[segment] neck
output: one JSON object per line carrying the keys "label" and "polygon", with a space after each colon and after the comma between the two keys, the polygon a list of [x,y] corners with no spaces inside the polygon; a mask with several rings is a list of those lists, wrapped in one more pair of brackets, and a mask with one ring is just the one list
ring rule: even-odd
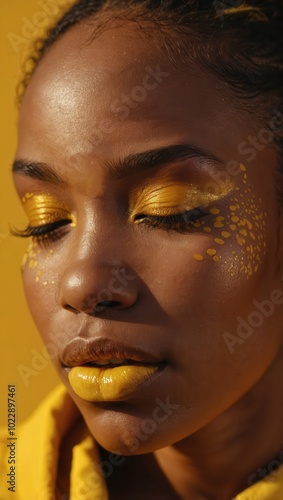
{"label": "neck", "polygon": [[236,495],[250,486],[270,471],[267,464],[279,455],[283,447],[283,406],[281,380],[283,380],[283,352],[277,356],[272,365],[255,386],[236,403],[221,415],[197,432],[174,445],[158,450],[154,453],[161,469],[166,477],[180,497],[186,499],[193,498],[197,500],[229,500]]}

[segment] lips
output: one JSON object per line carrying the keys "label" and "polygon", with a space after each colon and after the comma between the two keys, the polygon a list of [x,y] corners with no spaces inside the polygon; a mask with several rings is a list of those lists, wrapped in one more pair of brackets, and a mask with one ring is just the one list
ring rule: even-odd
{"label": "lips", "polygon": [[90,366],[107,366],[137,364],[161,364],[165,362],[153,354],[143,351],[136,347],[130,346],[124,343],[107,338],[86,339],[78,337],[69,342],[63,351],[60,357],[63,366],[68,368],[85,365]]}
{"label": "lips", "polygon": [[124,401],[131,398],[141,386],[147,385],[153,381],[155,374],[161,373],[157,364],[147,364],[145,365],[137,365],[117,366],[110,368],[80,366],[71,368],[68,374],[69,383],[75,394],[86,401],[94,403],[109,401],[107,402]]}
{"label": "lips", "polygon": [[131,360],[128,359],[112,358],[108,360],[97,360],[94,362],[87,363],[87,366],[96,366],[100,367],[107,366],[111,367],[112,366],[117,366],[126,365],[131,363]]}
{"label": "lips", "polygon": [[140,388],[145,387],[154,381],[157,375],[162,373],[166,363],[157,358],[153,355],[145,352],[135,347],[130,347],[123,343],[114,341],[108,338],[88,339],[76,338],[66,345],[61,357],[63,365],[68,370],[68,379],[71,387],[75,394],[86,401],[94,403],[109,401],[124,401],[131,398]]}

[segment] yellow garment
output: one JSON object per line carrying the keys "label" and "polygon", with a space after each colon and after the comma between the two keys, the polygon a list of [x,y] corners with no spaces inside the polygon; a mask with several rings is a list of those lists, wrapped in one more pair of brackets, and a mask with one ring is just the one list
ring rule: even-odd
{"label": "yellow garment", "polygon": [[[52,392],[28,420],[17,428],[16,455],[16,493],[8,491],[7,479],[9,451],[7,437],[7,431],[1,432],[0,441],[0,500],[108,500],[108,495],[105,480],[100,472],[98,448],[82,420],[78,410],[64,387],[60,386]],[[236,496],[234,500],[283,500],[283,465],[274,472]],[[64,489],[58,487],[58,483],[63,484],[66,479],[70,479],[70,496],[63,493]],[[68,450],[68,442],[70,446],[70,466],[61,450],[64,444],[64,451]],[[60,450],[65,459],[60,461]],[[58,467],[61,469],[58,478]]]}
{"label": "yellow garment", "polygon": [[[0,438],[0,500],[108,500],[108,495],[104,479],[98,470],[99,459],[98,448],[82,420],[79,412],[66,390],[64,386],[59,386],[44,401],[25,423],[17,427],[16,434],[17,438],[16,445],[16,493],[8,491],[9,484],[6,483],[6,475],[9,470],[8,460],[9,452],[7,445],[7,437],[8,433],[2,430]],[[60,447],[65,437],[71,436],[72,441],[79,441],[72,449],[71,469],[67,472],[70,479],[70,497],[56,488],[58,466]],[[62,477],[60,483],[64,482]]]}

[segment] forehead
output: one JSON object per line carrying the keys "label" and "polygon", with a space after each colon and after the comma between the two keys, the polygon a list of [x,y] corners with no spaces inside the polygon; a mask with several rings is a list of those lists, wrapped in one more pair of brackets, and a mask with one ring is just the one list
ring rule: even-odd
{"label": "forehead", "polygon": [[39,152],[58,154],[58,150],[63,148],[70,156],[83,153],[87,154],[94,149],[101,154],[107,154],[133,153],[141,148],[141,143],[146,147],[161,145],[167,142],[179,142],[187,138],[198,147],[205,140],[213,152],[219,155],[219,148],[223,152],[234,143],[238,144],[251,128],[251,119],[231,105],[233,99],[213,75],[194,64],[189,64],[186,71],[176,69],[158,46],[158,38],[145,36],[138,27],[128,24],[110,27],[91,40],[94,27],[88,22],[71,29],[54,44],[38,66],[28,86],[22,105],[19,126],[19,148],[31,149],[35,155]]}

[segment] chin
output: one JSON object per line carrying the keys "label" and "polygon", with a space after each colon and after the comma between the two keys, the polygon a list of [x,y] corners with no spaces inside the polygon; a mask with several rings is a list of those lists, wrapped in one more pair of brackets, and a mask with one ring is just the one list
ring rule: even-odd
{"label": "chin", "polygon": [[[128,412],[122,411],[115,404],[115,409],[108,407],[107,408],[96,407],[90,412],[80,408],[87,426],[91,434],[100,446],[111,453],[121,455],[130,456],[151,453],[174,442],[173,436],[171,436],[170,427],[167,422],[158,423],[153,420],[153,418],[145,415],[137,415],[133,410]],[[174,435],[175,422],[171,422]]]}
{"label": "chin", "polygon": [[97,433],[91,432],[95,439],[102,448],[106,450],[110,453],[115,455],[130,456],[140,455],[145,454],[152,453],[158,449],[162,448],[169,445],[168,440],[168,436],[165,443],[159,436],[151,435],[144,441],[138,438],[136,434],[132,434],[128,431],[124,434],[120,434],[114,435],[111,431],[111,436],[101,436],[101,434],[98,438]]}

